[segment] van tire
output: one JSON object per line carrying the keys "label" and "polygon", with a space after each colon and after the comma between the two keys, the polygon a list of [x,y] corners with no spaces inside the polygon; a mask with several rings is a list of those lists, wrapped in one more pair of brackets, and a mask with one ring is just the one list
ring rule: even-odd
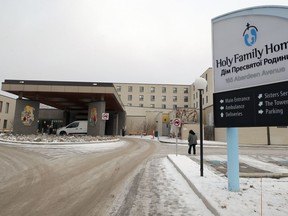
{"label": "van tire", "polygon": [[68,134],[64,131],[61,131],[59,134],[62,136],[66,135]]}

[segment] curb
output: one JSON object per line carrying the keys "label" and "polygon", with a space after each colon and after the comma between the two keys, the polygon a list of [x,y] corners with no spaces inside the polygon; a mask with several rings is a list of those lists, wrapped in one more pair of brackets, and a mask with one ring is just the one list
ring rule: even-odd
{"label": "curb", "polygon": [[206,197],[203,196],[195,186],[187,177],[182,171],[173,161],[169,156],[168,154],[167,156],[168,160],[172,163],[177,170],[183,177],[191,188],[195,193],[202,201],[206,207],[210,210],[210,212],[216,216],[220,216],[220,214],[209,202],[206,198]]}
{"label": "curb", "polygon": [[277,179],[281,178],[288,177],[288,173],[239,173],[239,177],[254,178],[277,178]]}
{"label": "curb", "polygon": [[0,139],[0,142],[4,143],[2,144],[7,144],[7,143],[20,145],[23,144],[40,145],[71,145],[76,144],[74,145],[85,144],[97,144],[102,143],[117,142],[121,140],[118,138],[116,138],[112,140],[100,140],[96,141],[78,142],[44,142],[38,141],[40,142],[30,141],[32,142],[26,141],[22,141],[8,140]]}

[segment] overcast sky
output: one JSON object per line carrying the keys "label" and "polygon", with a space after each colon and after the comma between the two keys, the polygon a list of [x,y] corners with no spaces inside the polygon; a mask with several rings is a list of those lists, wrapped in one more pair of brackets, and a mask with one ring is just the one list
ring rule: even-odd
{"label": "overcast sky", "polygon": [[0,81],[7,79],[70,81],[143,83],[180,84],[191,84],[208,68],[212,66],[211,28],[211,19],[229,12],[253,6],[268,5],[283,5],[288,6],[288,0],[204,0],[200,1],[192,0],[0,0]]}

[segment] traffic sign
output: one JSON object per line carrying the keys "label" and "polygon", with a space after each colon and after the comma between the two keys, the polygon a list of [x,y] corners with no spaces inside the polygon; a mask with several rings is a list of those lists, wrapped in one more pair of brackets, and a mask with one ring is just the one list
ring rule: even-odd
{"label": "traffic sign", "polygon": [[173,125],[177,127],[180,127],[181,125],[181,120],[179,118],[175,118],[173,121]]}
{"label": "traffic sign", "polygon": [[109,113],[102,113],[102,120],[109,120]]}
{"label": "traffic sign", "polygon": [[214,121],[215,127],[246,127],[269,126],[288,126],[288,90],[287,88],[288,82],[277,83],[239,90],[217,93],[214,94]]}

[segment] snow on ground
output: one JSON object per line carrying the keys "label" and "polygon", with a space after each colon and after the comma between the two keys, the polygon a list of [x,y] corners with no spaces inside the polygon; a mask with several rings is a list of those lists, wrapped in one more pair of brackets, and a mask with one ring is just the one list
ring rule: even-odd
{"label": "snow on ground", "polygon": [[[168,155],[168,157],[175,165],[190,184],[203,199],[207,201],[216,215],[226,216],[235,215],[265,215],[269,216],[271,215],[284,216],[288,215],[288,178],[272,179],[274,178],[240,178],[240,192],[232,192],[228,190],[228,180],[225,176],[217,174],[212,168],[204,166],[204,176],[200,177],[199,164],[193,161],[187,157],[182,155]],[[273,171],[277,172],[276,167]]]}
{"label": "snow on ground", "polygon": [[114,140],[118,140],[116,137],[112,136],[104,136],[106,137],[98,136],[78,135],[72,136],[74,135],[64,136],[59,136],[51,134],[52,135],[44,134],[21,135],[15,135],[7,133],[0,133],[0,140],[11,141],[9,142],[28,143],[44,144],[51,143],[61,143],[59,144],[68,143],[81,143],[102,142],[110,142]]}
{"label": "snow on ground", "polygon": [[175,216],[198,215],[208,216],[213,215],[206,207],[204,204],[193,191],[189,185],[168,159],[166,157],[162,158],[155,158],[151,160],[146,164],[145,168],[140,171],[141,178],[139,182],[139,187],[135,197],[133,197],[133,207],[128,213],[122,210],[116,215],[125,215],[129,216],[142,215],[156,215]]}
{"label": "snow on ground", "polygon": [[[228,179],[224,175],[217,172],[211,167],[204,166],[204,177],[200,176],[199,164],[186,156],[182,155],[168,155],[169,164],[167,158],[161,160],[161,166],[154,166],[155,177],[154,182],[157,182],[158,191],[164,192],[158,196],[158,200],[155,207],[169,210],[169,215],[173,215],[173,209],[180,213],[174,215],[180,215],[184,212],[188,214],[193,211],[195,215],[207,215],[207,208],[199,207],[202,205],[195,201],[195,193],[201,198],[209,209],[216,215],[226,216],[235,215],[248,215],[252,216],[265,215],[288,216],[288,178],[282,178],[278,179],[270,178],[240,178],[240,192],[232,192],[228,190]],[[116,138],[111,138],[101,143],[100,139],[94,140],[90,138],[80,137],[74,137],[71,142],[71,137],[62,137],[62,144],[56,143],[45,137],[40,140],[36,137],[28,138],[22,136],[20,140],[12,135],[8,136],[0,134],[0,141],[5,139],[7,144],[16,145],[24,142],[26,147],[35,147],[35,142],[43,145],[37,145],[37,147],[52,149],[50,154],[53,154],[53,148],[71,151],[85,152],[94,151],[104,151],[110,149],[117,148],[126,143],[122,141],[115,143]],[[288,172],[285,168],[276,165],[268,166],[259,161],[247,157],[242,158],[246,163],[255,164],[261,167],[274,172]],[[222,145],[223,143],[210,142],[204,141],[208,145]],[[179,204],[173,207],[171,200]],[[217,159],[226,160],[217,156]],[[167,198],[171,201],[166,202]],[[182,180],[184,176],[186,181]],[[213,159],[212,155],[209,159]],[[31,139],[34,144],[31,144]]]}
{"label": "snow on ground", "polygon": [[68,157],[75,154],[85,154],[91,152],[102,152],[122,147],[127,142],[121,141],[116,137],[104,137],[80,136],[59,136],[43,134],[35,135],[23,135],[1,134],[0,132],[0,140],[7,145],[20,147],[25,148],[29,148],[30,151],[34,151],[39,152],[39,150],[48,157],[58,158],[59,157],[64,157],[65,154]]}

